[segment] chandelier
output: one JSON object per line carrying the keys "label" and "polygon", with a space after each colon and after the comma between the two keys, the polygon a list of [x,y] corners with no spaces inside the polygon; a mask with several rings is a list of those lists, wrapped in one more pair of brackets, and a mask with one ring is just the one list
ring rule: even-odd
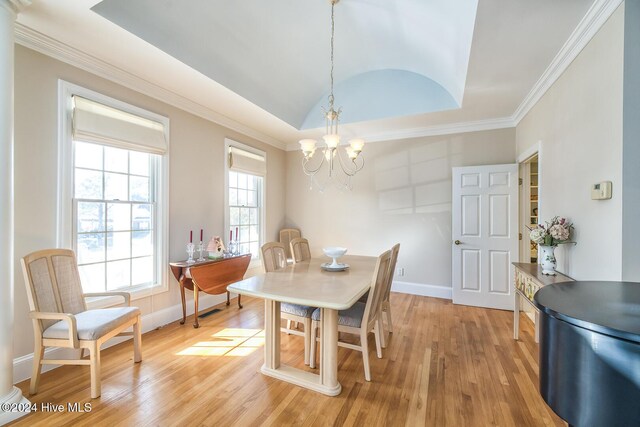
{"label": "chandelier", "polygon": [[[338,165],[346,177],[346,181],[340,182],[345,188],[351,189],[351,178],[363,168],[364,160],[361,154],[364,144],[364,140],[359,138],[351,139],[348,146],[340,146],[340,136],[338,132],[339,117],[342,108],[334,109],[334,96],[333,92],[334,82],[333,72],[334,68],[334,31],[335,27],[334,12],[334,7],[341,0],[329,0],[331,4],[331,37],[330,41],[331,53],[330,59],[331,63],[330,76],[330,93],[328,97],[328,109],[323,108],[323,112],[326,122],[326,132],[323,137],[324,145],[317,148],[317,141],[313,139],[304,139],[299,141],[303,155],[302,166],[304,173],[310,177],[312,185],[315,176],[322,168],[326,162],[328,166],[328,179],[340,180],[334,172]],[[318,156],[314,156],[318,148],[322,153]]]}

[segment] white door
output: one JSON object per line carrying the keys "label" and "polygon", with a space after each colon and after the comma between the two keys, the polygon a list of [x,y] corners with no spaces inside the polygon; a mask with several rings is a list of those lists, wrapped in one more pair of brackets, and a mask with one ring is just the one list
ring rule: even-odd
{"label": "white door", "polygon": [[514,164],[464,167],[453,168],[452,221],[452,244],[453,268],[452,275],[453,303],[493,308],[513,310],[513,291],[511,261],[518,261],[518,165]]}

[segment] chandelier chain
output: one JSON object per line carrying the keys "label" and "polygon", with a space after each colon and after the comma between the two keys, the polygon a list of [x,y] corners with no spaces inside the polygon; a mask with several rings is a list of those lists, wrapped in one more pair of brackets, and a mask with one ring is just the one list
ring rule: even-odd
{"label": "chandelier chain", "polygon": [[335,1],[331,1],[331,32],[330,51],[331,49],[330,58],[331,65],[330,74],[330,84],[329,107],[330,111],[333,111],[334,105],[334,97],[333,93],[334,79],[333,75],[334,69],[334,36],[335,22],[334,13]]}

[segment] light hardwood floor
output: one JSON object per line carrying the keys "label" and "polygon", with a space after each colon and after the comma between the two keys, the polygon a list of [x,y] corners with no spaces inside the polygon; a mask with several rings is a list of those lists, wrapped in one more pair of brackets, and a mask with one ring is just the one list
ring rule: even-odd
{"label": "light hardwood floor", "polygon": [[[447,300],[392,293],[391,300],[395,331],[381,359],[377,359],[374,350],[370,354],[372,382],[364,381],[361,353],[339,347],[339,379],[343,388],[339,397],[331,398],[262,375],[258,372],[263,362],[262,334],[264,303],[247,297],[243,309],[221,305],[222,311],[201,320],[200,329],[175,322],[143,336],[143,362],[133,365],[131,342],[102,351],[102,397],[90,400],[89,368],[68,366],[43,374],[39,393],[31,398],[31,402],[65,404],[69,402],[92,403],[92,413],[34,413],[16,422],[17,426],[108,426],[159,425],[163,426],[290,425],[341,425],[520,426],[565,425],[546,405],[538,393],[538,346],[533,342],[533,325],[523,317],[519,342],[512,339],[512,312],[453,305]],[[300,337],[282,335],[282,362],[303,368],[303,344]],[[29,386],[26,380],[18,385],[26,395]],[[370,349],[375,349],[371,333]]]}

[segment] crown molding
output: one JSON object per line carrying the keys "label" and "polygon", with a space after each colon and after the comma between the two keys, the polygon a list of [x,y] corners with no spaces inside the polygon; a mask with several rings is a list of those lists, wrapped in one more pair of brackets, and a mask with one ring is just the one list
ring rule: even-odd
{"label": "crown molding", "polygon": [[590,41],[624,0],[596,0],[592,5],[553,60],[513,114],[512,119],[515,125],[517,125],[565,71],[573,61]]}
{"label": "crown molding", "polygon": [[0,7],[4,7],[16,15],[29,6],[33,2],[30,0],[0,0]]}
{"label": "crown molding", "polygon": [[123,86],[151,97],[185,111],[280,149],[284,150],[287,147],[285,143],[263,133],[176,93],[115,66],[32,29],[20,23],[16,23],[15,34],[15,42],[23,46],[106,79]]}
{"label": "crown molding", "polygon": [[[437,125],[401,130],[384,132],[373,134],[367,134],[360,136],[368,143],[373,143],[424,137],[464,133],[491,130],[495,130],[515,127],[512,117],[505,117],[503,118],[489,119],[483,120],[453,123],[449,124]],[[291,143],[287,145],[287,151],[296,151],[300,149],[298,143]]]}

